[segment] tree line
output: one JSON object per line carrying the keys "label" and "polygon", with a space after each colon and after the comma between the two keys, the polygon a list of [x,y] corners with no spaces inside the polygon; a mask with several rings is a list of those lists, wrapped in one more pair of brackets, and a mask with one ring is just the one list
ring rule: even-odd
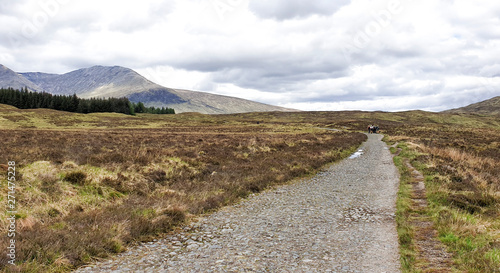
{"label": "tree line", "polygon": [[10,105],[22,109],[29,109],[44,108],[56,110],[80,113],[113,112],[134,115],[138,113],[165,114],[175,114],[174,109],[162,107],[163,108],[145,107],[142,102],[134,103],[129,101],[129,99],[124,97],[120,98],[95,98],[85,99],[77,97],[76,94],[72,95],[54,95],[43,92],[39,93],[30,91],[26,88],[20,90],[16,90],[12,88],[0,88],[0,103]]}

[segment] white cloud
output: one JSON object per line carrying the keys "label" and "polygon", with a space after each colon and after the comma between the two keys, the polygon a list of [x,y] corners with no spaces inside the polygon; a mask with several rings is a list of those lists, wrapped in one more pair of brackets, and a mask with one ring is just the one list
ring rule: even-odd
{"label": "white cloud", "polygon": [[148,67],[136,69],[136,73],[137,72],[151,81],[159,84],[165,86],[176,89],[198,90],[209,91],[214,91],[213,85],[211,81],[207,80],[210,74],[201,72],[178,69],[168,66],[155,66],[153,67]]}
{"label": "white cloud", "polygon": [[122,65],[136,70],[153,81],[168,87],[207,91],[308,110],[337,110],[346,109],[389,110],[419,109],[440,110],[464,105],[498,95],[500,68],[500,36],[499,23],[500,3],[482,0],[473,3],[465,0],[426,0],[418,1],[396,0],[309,1],[217,0],[179,0],[109,1],[25,0],[0,3],[0,62],[16,71],[38,71],[60,73],[94,65]]}

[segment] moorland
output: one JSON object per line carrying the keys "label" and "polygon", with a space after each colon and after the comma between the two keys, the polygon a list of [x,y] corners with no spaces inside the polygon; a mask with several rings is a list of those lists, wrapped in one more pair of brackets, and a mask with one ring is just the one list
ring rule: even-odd
{"label": "moorland", "polygon": [[[64,272],[84,264],[121,252],[134,243],[155,238],[173,230],[194,218],[278,184],[289,183],[296,178],[313,174],[325,165],[347,157],[366,139],[364,133],[368,124],[378,124],[388,143],[397,145],[402,151],[394,158],[404,176],[406,170],[399,159],[406,158],[425,175],[429,205],[425,212],[435,224],[440,239],[453,255],[453,271],[497,272],[500,261],[500,162],[500,121],[498,116],[411,111],[394,113],[349,111],[345,112],[277,112],[222,115],[204,115],[193,113],[161,116],[146,114],[131,116],[109,113],[79,114],[43,109],[23,110],[0,104],[0,133],[2,140],[0,163],[16,161],[17,237],[17,265],[2,268],[7,271],[49,272]],[[414,213],[405,198],[404,191],[406,185],[402,183],[397,215],[403,268],[407,272],[418,272],[425,262],[418,259],[417,236],[410,220]],[[1,202],[5,203],[8,190],[6,186],[7,174],[1,172],[2,188]],[[0,231],[6,235],[7,217],[0,219]],[[1,265],[7,264],[6,256],[0,256]],[[7,249],[7,241],[1,241],[0,248]],[[330,131],[319,128],[333,128],[341,131]]]}

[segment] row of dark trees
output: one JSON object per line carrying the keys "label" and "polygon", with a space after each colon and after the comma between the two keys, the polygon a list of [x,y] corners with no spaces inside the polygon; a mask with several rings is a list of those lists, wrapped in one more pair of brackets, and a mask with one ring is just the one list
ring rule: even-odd
{"label": "row of dark trees", "polygon": [[145,107],[143,103],[131,103],[128,98],[96,98],[84,99],[80,98],[75,95],[53,95],[45,92],[39,93],[30,91],[26,88],[20,90],[16,90],[12,88],[0,88],[0,103],[11,105],[18,108],[23,109],[45,108],[63,111],[82,113],[111,112],[121,113],[131,115],[135,115],[135,113],[168,114],[175,114],[174,109],[166,108]]}
{"label": "row of dark trees", "polygon": [[141,102],[137,102],[139,103],[132,103],[135,113],[141,113],[160,114],[175,114],[175,112],[174,110],[175,109],[162,107],[163,108],[155,107],[147,107]]}

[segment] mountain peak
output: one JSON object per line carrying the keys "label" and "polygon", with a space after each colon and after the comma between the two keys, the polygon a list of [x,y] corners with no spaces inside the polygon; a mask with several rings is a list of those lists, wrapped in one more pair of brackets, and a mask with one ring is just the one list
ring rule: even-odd
{"label": "mountain peak", "polygon": [[70,95],[75,94],[82,98],[99,97],[127,97],[134,102],[141,101],[147,106],[175,108],[176,113],[187,112],[198,112],[208,114],[223,114],[247,112],[284,111],[291,111],[283,108],[242,99],[200,92],[167,88],[152,82],[129,68],[118,66],[107,66],[97,65],[80,69],[63,74],[53,74],[34,72],[18,74],[7,68],[0,69],[0,87],[12,87],[18,89],[27,86],[30,90],[43,91],[54,94]]}
{"label": "mountain peak", "polygon": [[0,88],[6,88],[10,87],[16,89],[21,89],[26,87],[30,90],[35,91],[41,91],[42,89],[37,85],[18,73],[17,73],[5,66],[1,64],[0,65]]}
{"label": "mountain peak", "polygon": [[[132,69],[120,66],[107,66],[99,65],[95,65],[87,68],[83,68],[84,71],[85,70],[120,70],[133,71]],[[78,69],[81,70],[83,70],[82,69]],[[76,71],[78,71],[77,69]]]}
{"label": "mountain peak", "polygon": [[107,66],[98,65],[94,66],[75,70],[64,74],[77,73],[107,73],[111,72],[116,73],[120,72],[123,73],[130,73],[137,74],[135,71],[129,68],[118,66]]}

